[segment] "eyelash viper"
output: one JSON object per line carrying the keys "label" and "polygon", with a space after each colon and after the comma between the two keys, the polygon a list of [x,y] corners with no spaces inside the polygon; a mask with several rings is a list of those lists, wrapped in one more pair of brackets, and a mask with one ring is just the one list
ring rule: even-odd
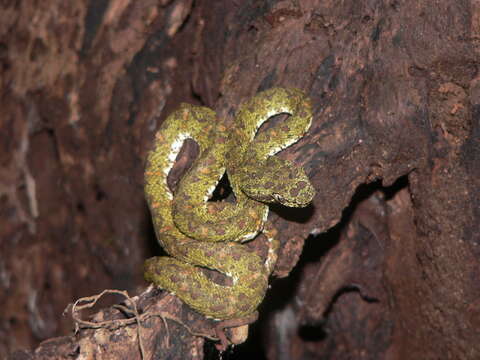
{"label": "eyelash viper", "polygon": [[[314,196],[314,190],[303,170],[284,160],[271,156],[298,141],[306,132],[311,125],[312,117],[310,102],[301,91],[294,89],[273,88],[259,94],[240,107],[234,129],[228,140],[227,146],[215,146],[198,161],[198,171],[189,172],[180,182],[173,203],[173,218],[178,228],[188,236],[204,241],[245,241],[254,238],[262,228],[268,213],[268,208],[265,202],[274,202],[293,207],[305,207]],[[237,204],[207,202],[219,179],[224,174],[225,166]],[[255,136],[260,126],[272,116],[286,112],[292,115],[280,125],[280,130],[275,126]]]}
{"label": "eyelash viper", "polygon": [[[293,89],[274,88],[258,94],[239,108],[234,128],[229,134],[222,125],[217,125],[215,112],[208,108],[184,104],[164,121],[156,135],[155,146],[148,156],[145,174],[145,193],[150,208],[157,237],[170,257],[151,258],[145,262],[145,278],[170,292],[174,293],[195,310],[209,317],[222,320],[246,317],[254,312],[264,296],[268,285],[268,277],[275,263],[278,244],[274,230],[269,227],[264,229],[269,207],[263,202],[279,202],[288,206],[305,206],[311,201],[315,192],[303,170],[284,160],[276,158],[272,155],[298,141],[310,127],[312,116],[310,100],[300,91]],[[199,155],[179,183],[174,197],[168,186],[167,177],[186,138],[192,138],[199,145]],[[206,202],[226,169],[236,202]],[[238,243],[254,238],[262,229],[270,241],[269,254],[265,263],[255,252]],[[223,286],[209,279],[199,267],[203,267],[218,271],[231,279],[231,286]],[[287,120],[255,136],[260,126],[271,117],[281,113],[287,113],[291,115]]]}

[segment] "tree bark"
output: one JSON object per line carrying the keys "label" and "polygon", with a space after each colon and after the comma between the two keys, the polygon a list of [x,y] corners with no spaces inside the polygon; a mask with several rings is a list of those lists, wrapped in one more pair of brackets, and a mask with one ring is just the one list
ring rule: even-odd
{"label": "tree bark", "polygon": [[[480,3],[474,0],[412,1],[387,0],[347,1],[320,0],[239,1],[175,0],[29,1],[3,0],[0,4],[0,301],[0,357],[45,359],[87,357],[139,359],[139,334],[148,356],[203,359],[202,339],[191,332],[213,336],[213,324],[187,308],[177,298],[149,288],[142,278],[142,261],[159,253],[143,194],[143,164],[159,124],[182,102],[210,106],[229,127],[239,105],[257,92],[274,86],[297,87],[308,93],[314,103],[314,121],[307,136],[278,155],[304,167],[317,191],[312,207],[299,211],[273,206],[269,217],[280,231],[282,248],[275,274],[287,278],[275,281],[260,309],[260,320],[248,342],[236,348],[232,357],[263,352],[268,359],[416,359],[480,359],[478,335],[480,324],[480,185],[480,79],[479,75]],[[104,288],[124,289],[139,296],[124,304],[155,315],[142,319],[127,326],[84,329],[73,335],[71,317],[61,317],[63,309],[77,298],[101,292]],[[120,298],[101,304],[108,308],[93,315],[96,321],[133,317],[130,312],[107,307]],[[248,244],[261,252],[265,250],[260,239]],[[185,163],[195,155],[193,147],[183,153]],[[173,175],[173,184],[181,174],[179,170]]]}

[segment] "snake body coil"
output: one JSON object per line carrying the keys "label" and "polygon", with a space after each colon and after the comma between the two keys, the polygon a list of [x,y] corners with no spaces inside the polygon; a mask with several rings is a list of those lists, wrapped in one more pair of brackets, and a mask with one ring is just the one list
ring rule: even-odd
{"label": "snake body coil", "polygon": [[[157,133],[155,147],[148,157],[145,175],[145,190],[158,240],[171,257],[150,258],[145,265],[145,275],[146,279],[175,294],[197,311],[216,319],[233,319],[247,316],[253,313],[264,296],[268,283],[268,277],[274,266],[278,241],[270,228],[264,229],[269,207],[263,202],[278,202],[288,206],[305,206],[313,199],[314,191],[302,169],[289,162],[271,156],[297,141],[303,136],[310,126],[312,117],[310,103],[302,92],[292,89],[274,88],[259,94],[240,107],[234,129],[227,137],[227,131],[220,125],[216,125],[215,113],[207,108],[184,104],[166,119]],[[168,186],[167,178],[183,142],[187,138],[193,139],[199,145],[199,155],[179,183],[174,197]],[[235,203],[207,201],[226,169],[235,197]],[[263,230],[266,234],[271,246],[266,262],[246,247],[238,243],[251,239]],[[279,126],[274,126],[255,136],[260,126],[272,116],[284,113],[292,115]],[[230,279],[231,285],[221,285],[210,279],[200,267],[205,267],[220,272]]]}

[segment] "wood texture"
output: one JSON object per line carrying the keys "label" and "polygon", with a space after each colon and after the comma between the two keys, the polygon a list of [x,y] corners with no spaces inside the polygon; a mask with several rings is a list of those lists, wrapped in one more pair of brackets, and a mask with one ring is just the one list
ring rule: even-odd
{"label": "wood texture", "polygon": [[[304,166],[318,192],[312,207],[300,212],[274,207],[271,218],[280,230],[283,248],[275,274],[288,278],[275,281],[262,307],[260,322],[250,343],[238,347],[231,357],[263,352],[268,359],[480,359],[478,332],[480,324],[480,230],[480,79],[479,74],[480,4],[475,0],[412,1],[384,0],[349,1],[317,0],[278,1],[128,0],[22,2],[0,0],[0,307],[0,357],[54,359],[114,348],[117,358],[140,358],[133,325],[102,334],[88,329],[73,336],[71,320],[60,315],[68,303],[106,288],[128,289],[140,308],[168,312],[199,331],[211,334],[211,323],[204,322],[169,295],[157,303],[140,276],[143,259],[159,253],[143,197],[142,177],[145,155],[162,120],[182,101],[213,107],[228,126],[240,102],[271,86],[299,87],[311,95],[314,105],[314,123],[308,135],[280,155]],[[161,318],[146,321],[146,352],[161,357],[202,359],[202,342],[169,320],[172,343],[167,343]],[[102,320],[122,315],[109,308],[95,315]],[[194,155],[193,147],[184,152],[184,163]],[[264,252],[261,239],[250,245]],[[181,169],[172,176],[173,185]]]}

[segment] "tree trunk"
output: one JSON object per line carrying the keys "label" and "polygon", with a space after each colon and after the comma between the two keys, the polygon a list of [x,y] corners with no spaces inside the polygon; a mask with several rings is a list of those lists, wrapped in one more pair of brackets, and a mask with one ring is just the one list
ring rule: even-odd
{"label": "tree trunk", "polygon": [[[480,3],[474,0],[412,1],[386,0],[329,0],[241,1],[173,0],[29,1],[4,0],[0,2],[0,302],[0,357],[45,359],[62,358],[140,358],[138,335],[142,338],[146,357],[203,359],[203,340],[187,330],[213,336],[212,323],[160,290],[143,290],[142,263],[147,257],[160,254],[143,194],[144,162],[158,126],[182,101],[211,107],[228,126],[241,103],[260,91],[275,86],[302,88],[311,98],[315,109],[312,128],[302,140],[278,155],[303,166],[318,192],[311,207],[299,212],[274,206],[269,216],[279,230],[283,248],[274,274],[285,279],[275,281],[260,309],[260,318],[246,344],[236,347],[231,358],[263,353],[267,359],[480,359],[479,329],[480,325],[480,79],[479,75]],[[84,329],[73,335],[71,316],[61,317],[63,309],[77,298],[101,292],[105,288],[125,289],[141,295],[124,304],[155,315],[124,326]],[[95,314],[95,321],[133,316],[127,310],[108,308]],[[190,147],[183,155],[188,160],[195,155]],[[261,251],[263,245],[256,241],[249,245]],[[116,297],[102,306],[124,300]]]}

